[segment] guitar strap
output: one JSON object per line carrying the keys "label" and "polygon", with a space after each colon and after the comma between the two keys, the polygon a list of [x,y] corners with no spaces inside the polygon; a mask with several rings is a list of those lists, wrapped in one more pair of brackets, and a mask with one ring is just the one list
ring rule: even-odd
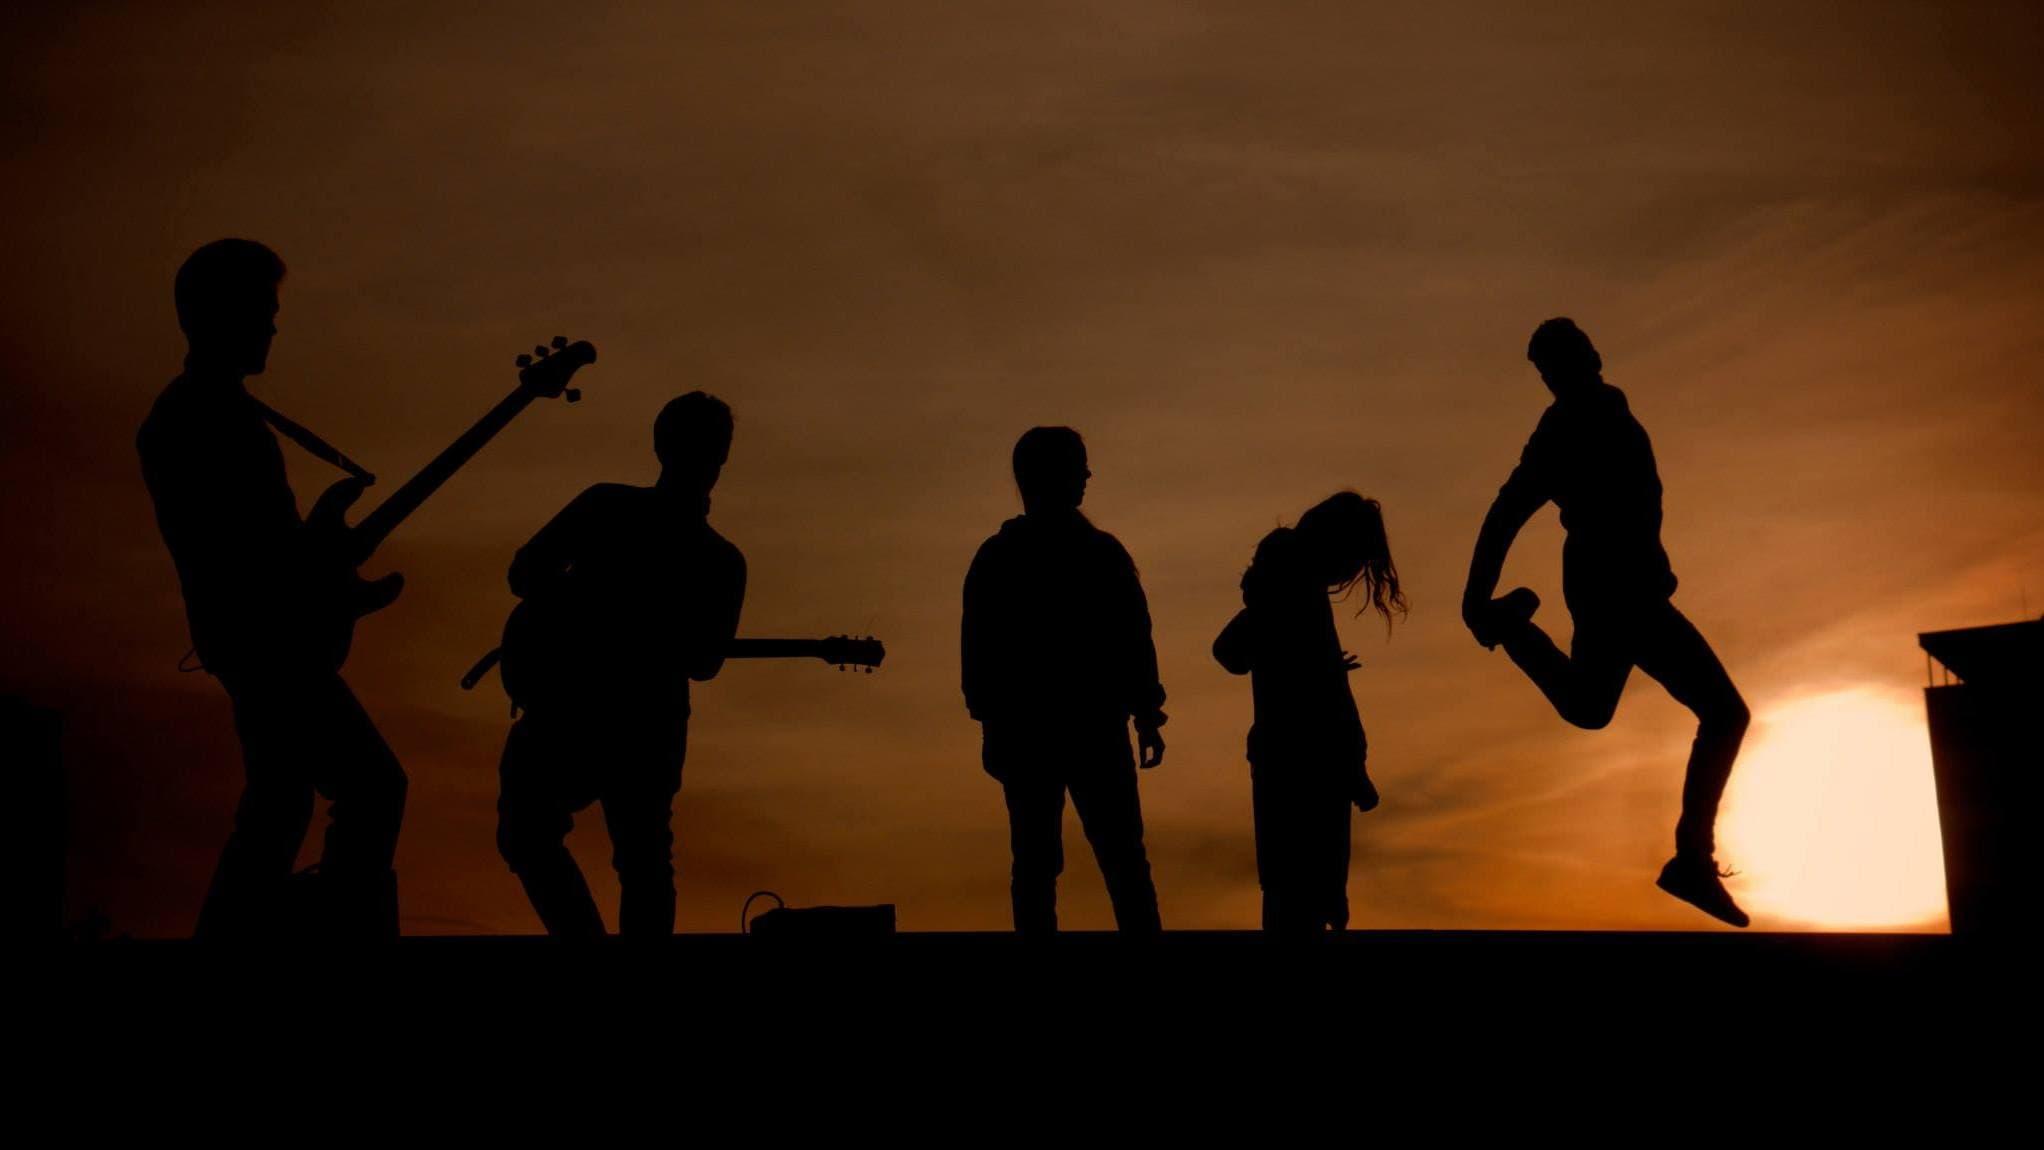
{"label": "guitar strap", "polygon": [[317,458],[335,466],[366,485],[375,484],[375,476],[345,454],[308,429],[278,412],[259,399],[249,396],[264,420],[279,433],[296,443]]}

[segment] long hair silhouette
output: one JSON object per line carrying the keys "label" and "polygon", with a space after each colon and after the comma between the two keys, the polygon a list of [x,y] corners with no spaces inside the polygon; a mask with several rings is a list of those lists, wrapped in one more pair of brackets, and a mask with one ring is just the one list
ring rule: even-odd
{"label": "long hair silhouette", "polygon": [[1360,615],[1374,608],[1384,619],[1388,631],[1395,618],[1404,618],[1409,609],[1390,550],[1380,502],[1346,489],[1315,505],[1302,515],[1297,530],[1317,543],[1331,559],[1328,585],[1330,594],[1344,601],[1360,588],[1363,601],[1356,614]]}

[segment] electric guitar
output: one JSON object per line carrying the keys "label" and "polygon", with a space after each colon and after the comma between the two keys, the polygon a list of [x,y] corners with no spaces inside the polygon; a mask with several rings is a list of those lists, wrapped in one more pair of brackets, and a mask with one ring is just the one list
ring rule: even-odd
{"label": "electric guitar", "polygon": [[402,575],[394,573],[369,581],[357,571],[395,529],[535,399],[564,397],[571,403],[579,400],[580,392],[567,386],[578,369],[596,361],[596,349],[586,341],[571,342],[556,336],[550,346],[536,346],[532,355],[517,356],[518,385],[463,434],[358,523],[349,525],[344,515],[360,497],[369,480],[353,476],[333,484],[319,497],[305,521],[328,578],[318,599],[314,638],[333,667],[339,668],[348,656],[356,621],[393,603],[403,587]]}

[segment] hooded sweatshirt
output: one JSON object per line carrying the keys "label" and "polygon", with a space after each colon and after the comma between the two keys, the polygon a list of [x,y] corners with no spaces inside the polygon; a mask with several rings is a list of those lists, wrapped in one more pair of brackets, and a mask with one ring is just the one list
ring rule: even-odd
{"label": "hooded sweatshirt", "polygon": [[980,547],[966,576],[961,633],[962,686],[970,715],[991,727],[1026,725],[1039,729],[1121,724],[1133,718],[1139,727],[1161,726],[1165,693],[1160,683],[1147,603],[1135,565],[1119,541],[1075,511],[1060,515],[1027,514],[1010,519]]}

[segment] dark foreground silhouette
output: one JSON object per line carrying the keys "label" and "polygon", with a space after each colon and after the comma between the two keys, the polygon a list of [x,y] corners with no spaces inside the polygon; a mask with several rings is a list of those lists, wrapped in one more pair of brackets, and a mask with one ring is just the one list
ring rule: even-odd
{"label": "dark foreground silhouette", "polygon": [[[1658,879],[1663,890],[1734,926],[1749,922],[1723,886],[1715,854],[1714,828],[1719,804],[1750,718],[1746,704],[1708,642],[1670,600],[1678,584],[1660,539],[1662,489],[1648,435],[1631,413],[1623,393],[1602,380],[1602,361],[1588,337],[1566,318],[1540,324],[1527,352],[1554,397],[1484,520],[1471,562],[1462,606],[1465,623],[1486,648],[1500,645],[1568,722],[1590,730],[1608,726],[1631,670],[1637,666],[1695,714],[1699,723],[1688,763],[1675,852]],[[1526,587],[1492,599],[1506,555],[1519,530],[1548,501],[1556,503],[1567,536],[1563,556],[1563,593],[1575,627],[1570,653],[1564,654],[1531,618],[1540,603]]]}
{"label": "dark foreground silhouette", "polygon": [[[251,241],[228,238],[199,248],[179,269],[175,286],[176,313],[189,345],[184,372],[164,389],[138,433],[138,452],[161,530],[178,572],[195,654],[228,691],[244,756],[245,788],[197,925],[202,938],[237,939],[296,933],[348,938],[390,937],[397,932],[396,878],[391,867],[408,784],[403,769],[341,676],[357,619],[392,603],[403,585],[398,574],[367,582],[356,571],[395,528],[536,397],[562,395],[575,369],[594,360],[594,348],[556,339],[549,359],[522,372],[516,389],[360,523],[350,526],[343,515],[375,478],[351,459],[249,394],[244,380],[265,371],[285,268],[274,251]],[[348,473],[301,519],[273,430]],[[310,825],[316,793],[331,799],[330,824],[317,867],[295,877],[290,870]]]}
{"label": "dark foreground silhouette", "polygon": [[506,689],[523,712],[507,738],[500,770],[498,845],[550,935],[574,938],[602,937],[605,926],[582,872],[564,843],[577,811],[601,803],[620,883],[619,933],[633,938],[672,934],[675,904],[671,818],[685,757],[691,681],[707,681],[718,674],[737,628],[747,577],[743,555],[708,524],[709,499],[731,447],[730,408],[712,396],[693,391],[669,403],[657,418],[652,439],[663,470],[652,488],[602,483],[582,493],[519,550],[508,572],[511,589],[523,602],[506,630],[502,670]]}
{"label": "dark foreground silhouette", "polygon": [[1367,739],[1347,678],[1360,664],[1341,648],[1329,597],[1362,587],[1365,601],[1387,619],[1406,609],[1378,504],[1352,492],[1340,492],[1305,512],[1296,528],[1278,528],[1263,538],[1241,583],[1244,606],[1214,642],[1213,655],[1230,673],[1251,675],[1256,717],[1248,739],[1258,873],[1263,893],[1263,927],[1273,933],[1296,934],[1345,929],[1350,915],[1346,891],[1351,851],[1349,807],[1374,810],[1380,799],[1367,771]]}
{"label": "dark foreground silhouette", "polygon": [[1154,933],[1160,929],[1157,900],[1144,847],[1136,764],[1128,739],[1132,719],[1146,769],[1162,763],[1165,692],[1159,678],[1147,604],[1134,562],[1115,537],[1093,526],[1079,510],[1090,475],[1083,440],[1070,428],[1041,427],[1025,433],[1013,449],[1014,472],[1025,510],[980,547],[965,578],[961,640],[962,684],[968,711],[983,726],[983,769],[1004,787],[1013,853],[1011,896],[1016,930],[1027,935],[1056,932],[1056,887],[1063,868],[1062,822],[1066,793],[1070,794],[1104,877],[1119,928],[1125,932]]}
{"label": "dark foreground silhouette", "polygon": [[[346,613],[331,529],[301,520],[264,407],[245,390],[244,379],[263,372],[272,338],[284,265],[269,249],[248,241],[223,240],[199,249],[179,270],[176,307],[189,347],[184,370],[160,395],[137,437],[143,472],[182,586],[194,651],[231,698],[247,776],[231,832],[197,923],[201,938],[239,938],[278,932],[311,902],[334,933],[358,937],[396,934],[395,876],[391,869],[405,798],[407,776],[337,670],[334,623]],[[332,800],[331,819],[316,877],[299,883],[303,897],[288,897],[292,864],[310,824],[316,791]],[[343,481],[337,501],[361,490],[361,475]],[[399,589],[394,577],[380,585],[376,597],[387,603]]]}

